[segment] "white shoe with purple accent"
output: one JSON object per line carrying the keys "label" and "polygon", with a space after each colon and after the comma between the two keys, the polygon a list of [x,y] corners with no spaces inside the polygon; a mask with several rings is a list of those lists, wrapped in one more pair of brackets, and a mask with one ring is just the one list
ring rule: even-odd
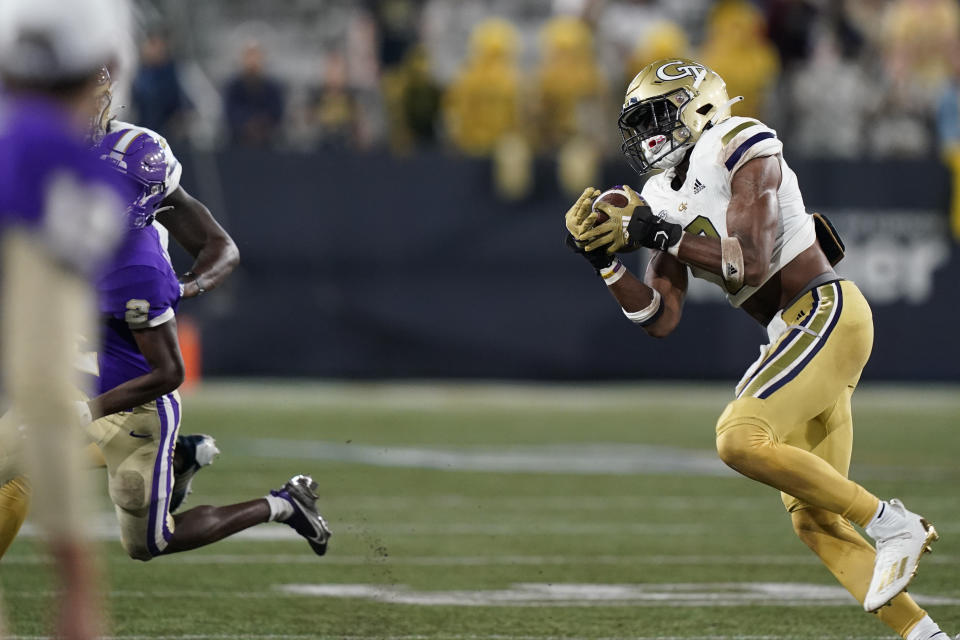
{"label": "white shoe with purple accent", "polygon": [[316,502],[318,498],[316,492],[317,482],[307,475],[296,475],[281,488],[270,491],[270,495],[288,501],[292,507],[292,514],[281,521],[293,528],[296,532],[307,540],[310,546],[317,555],[324,555],[332,533],[327,523],[317,510]]}

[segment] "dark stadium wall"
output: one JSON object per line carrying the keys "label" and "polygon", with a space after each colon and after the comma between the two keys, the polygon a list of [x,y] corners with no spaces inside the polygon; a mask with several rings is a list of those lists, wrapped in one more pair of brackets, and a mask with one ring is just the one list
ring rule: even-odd
{"label": "dark stadium wall", "polygon": [[[407,157],[340,154],[307,155],[235,149],[210,156],[183,154],[186,188],[215,206],[241,249],[242,266],[223,290],[181,305],[181,312],[195,316],[203,330],[204,365],[207,376],[302,376],[362,378],[725,379],[733,383],[756,356],[766,333],[744,314],[729,309],[716,290],[700,282],[692,288],[680,328],[666,340],[649,339],[624,318],[590,268],[563,246],[562,216],[571,200],[557,190],[552,163],[538,165],[536,193],[522,203],[504,204],[492,194],[488,163],[431,153]],[[960,343],[945,326],[955,304],[960,258],[947,233],[948,175],[937,163],[794,162],[809,209],[829,214],[847,240],[848,256],[838,271],[859,283],[873,305],[876,329],[875,349],[864,379],[960,380]],[[613,161],[607,169],[605,185],[633,181],[628,169]],[[221,182],[200,179],[199,166]],[[631,267],[643,264],[644,256],[633,256]],[[184,269],[184,256],[175,252],[175,261]]]}

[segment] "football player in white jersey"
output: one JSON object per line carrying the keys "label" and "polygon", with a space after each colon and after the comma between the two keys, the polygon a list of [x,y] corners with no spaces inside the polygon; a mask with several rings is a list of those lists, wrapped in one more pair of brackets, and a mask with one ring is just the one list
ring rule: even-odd
{"label": "football player in white jersey", "polygon": [[[938,537],[932,525],[896,500],[882,501],[848,478],[852,441],[851,396],[872,349],[873,329],[870,308],[855,284],[838,276],[833,267],[843,255],[843,245],[826,219],[806,212],[795,174],[785,162],[776,133],[757,120],[732,116],[725,83],[714,71],[691,59],[666,59],[649,64],[630,82],[619,121],[625,156],[640,175],[651,174],[640,194],[623,186],[629,204],[623,207],[595,201],[600,192],[588,188],[567,214],[568,245],[591,262],[628,318],[654,337],[669,336],[680,320],[689,273],[721,286],[733,307],[741,308],[767,329],[769,342],[738,384],[735,396],[717,422],[717,447],[721,459],[741,474],[780,490],[796,532],[843,585],[869,610],[907,640],[946,639],[946,635],[905,592],[923,554]],[[654,250],[643,279],[635,277],[615,255],[642,247]],[[876,550],[850,524],[863,526],[876,543]],[[597,225],[597,209],[610,217]]]}

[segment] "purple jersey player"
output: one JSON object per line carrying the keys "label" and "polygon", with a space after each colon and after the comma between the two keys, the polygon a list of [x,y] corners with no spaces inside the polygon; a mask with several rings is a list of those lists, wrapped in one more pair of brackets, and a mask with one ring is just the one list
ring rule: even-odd
{"label": "purple jersey player", "polygon": [[101,266],[119,239],[122,225],[120,190],[123,183],[103,165],[92,161],[88,150],[76,134],[69,114],[55,103],[33,96],[8,96],[0,102],[0,234],[15,228],[26,231],[35,237],[45,250],[72,269],[89,277]]}
{"label": "purple jersey player", "polygon": [[142,560],[203,546],[268,520],[287,523],[303,536],[318,555],[325,554],[330,531],[316,507],[316,483],[308,476],[298,475],[266,497],[228,506],[199,506],[171,516],[171,500],[174,486],[175,446],[181,415],[181,403],[176,389],[183,381],[183,364],[177,339],[175,313],[183,291],[153,220],[161,202],[166,201],[168,171],[166,150],[157,137],[138,127],[112,126],[94,149],[102,161],[123,177],[128,227],[117,256],[98,280],[99,306],[103,319],[102,349],[98,357],[100,394],[89,402],[93,422],[88,425],[88,433],[102,451],[109,473],[109,493],[117,509],[123,546],[131,557]]}
{"label": "purple jersey player", "polygon": [[[101,347],[98,354],[99,392],[104,393],[131,379],[150,373],[151,367],[137,346],[132,332],[159,326],[173,319],[181,296],[181,287],[156,227],[152,225],[156,209],[163,197],[166,168],[163,151],[150,136],[134,129],[113,132],[105,136],[95,150],[103,160],[128,177],[123,183],[128,212],[129,229],[115,258],[97,283],[99,311],[104,319]],[[123,154],[114,149],[124,149]]]}

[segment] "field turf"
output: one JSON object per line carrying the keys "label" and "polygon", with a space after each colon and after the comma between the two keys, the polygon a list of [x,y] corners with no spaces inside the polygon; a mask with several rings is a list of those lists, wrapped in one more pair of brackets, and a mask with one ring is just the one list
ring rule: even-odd
{"label": "field turf", "polygon": [[[793,534],[777,492],[727,472],[713,452],[713,425],[729,396],[728,387],[690,385],[560,386],[492,385],[210,384],[185,399],[182,432],[215,434],[223,453],[214,466],[199,475],[187,505],[222,504],[260,496],[297,472],[311,472],[321,481],[322,509],[336,532],[327,557],[318,558],[282,524],[261,525],[248,534],[193,552],[142,563],[127,559],[117,541],[108,501],[102,495],[93,522],[101,537],[112,636],[128,638],[229,639],[386,638],[431,639],[668,638],[892,638],[887,629],[857,606]],[[944,537],[924,564],[910,592],[933,599],[927,609],[951,635],[960,629],[960,388],[868,386],[857,392],[853,477],[884,497],[899,497],[935,522]],[[29,525],[0,566],[6,613],[14,637],[39,638],[49,630],[50,566]],[[104,494],[103,471],[91,471]]]}

